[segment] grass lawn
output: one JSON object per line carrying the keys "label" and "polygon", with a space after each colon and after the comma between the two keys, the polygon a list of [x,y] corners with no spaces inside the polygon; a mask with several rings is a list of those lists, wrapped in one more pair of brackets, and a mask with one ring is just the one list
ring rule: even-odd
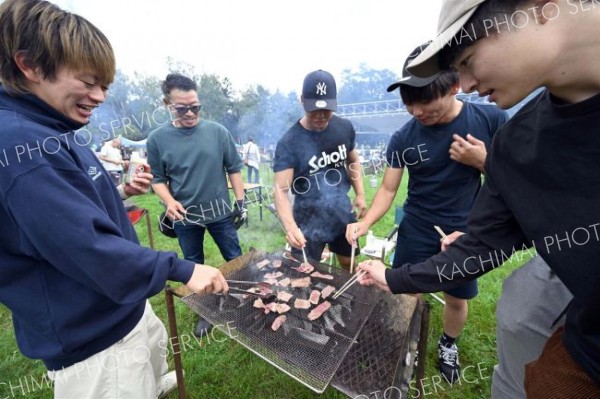
{"label": "grass lawn", "polygon": [[[192,333],[196,317],[184,304],[176,300],[177,321],[180,339],[189,341],[183,353],[188,398],[344,398],[342,394],[329,387],[323,395],[318,395],[282,373],[224,335],[217,332],[200,340],[194,338]],[[528,259],[529,255],[517,256],[501,268],[479,279],[479,296],[470,302],[469,320],[458,343],[461,353],[461,363],[465,372],[463,381],[451,388],[447,384],[438,382],[436,363],[437,341],[442,330],[442,306],[426,294],[425,299],[432,303],[424,397],[433,398],[478,399],[489,397],[493,366],[496,362],[495,343],[495,308],[501,289],[503,279],[513,270]],[[26,397],[31,398],[47,398],[53,396],[48,381],[44,380],[45,370],[41,362],[25,358],[19,351],[15,342],[10,312],[0,305],[0,398]],[[268,210],[263,209],[263,220],[259,221],[259,207],[252,203],[249,207],[249,226],[240,228],[239,235],[244,252],[252,247],[269,252],[282,249],[285,243],[284,235],[275,218]],[[181,252],[175,239],[164,237],[158,232],[156,218],[162,210],[155,195],[149,194],[135,199],[136,204],[150,210],[154,232],[155,246],[158,250]],[[211,238],[207,235],[205,246],[207,264],[218,266],[224,262]],[[373,229],[376,236],[382,236],[389,232],[394,222],[394,205],[388,213]],[[167,318],[164,293],[149,299],[158,315],[167,325]],[[149,245],[146,224],[142,221],[135,226],[142,245]],[[401,205],[406,197],[406,180],[405,178],[394,203]],[[263,166],[261,176],[265,184],[271,184],[273,173]],[[375,192],[369,185],[368,177],[364,180],[369,204]],[[172,399],[178,397],[175,391],[168,397]],[[381,183],[381,173],[377,179]],[[360,241],[364,246],[364,236]]]}

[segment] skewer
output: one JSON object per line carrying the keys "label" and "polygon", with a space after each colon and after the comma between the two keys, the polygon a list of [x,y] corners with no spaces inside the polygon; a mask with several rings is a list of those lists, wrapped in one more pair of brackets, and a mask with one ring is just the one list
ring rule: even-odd
{"label": "skewer", "polygon": [[438,233],[439,233],[442,238],[442,239],[446,239],[447,237],[447,235],[443,232],[439,226],[435,225],[434,226],[434,227]]}
{"label": "skewer", "polygon": [[367,273],[365,270],[361,270],[361,271],[354,275],[332,296],[332,299],[336,299],[338,297],[347,290],[354,284],[364,275]]}

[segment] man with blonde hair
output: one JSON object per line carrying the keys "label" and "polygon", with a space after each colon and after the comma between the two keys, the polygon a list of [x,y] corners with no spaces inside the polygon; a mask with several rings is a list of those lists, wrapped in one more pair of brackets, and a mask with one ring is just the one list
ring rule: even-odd
{"label": "man with blonde hair", "polygon": [[54,393],[56,398],[157,398],[176,386],[173,373],[167,373],[166,355],[158,343],[167,340],[166,330],[146,299],[162,291],[168,279],[184,283],[194,292],[220,292],[229,289],[222,275],[217,269],[176,258],[175,253],[159,252],[140,246],[122,203],[122,197],[149,191],[152,174],[139,172],[131,183],[117,191],[107,173],[78,130],[88,123],[93,112],[106,98],[106,92],[115,75],[115,60],[111,45],[102,32],[82,17],[64,11],[49,2],[36,0],[7,0],[0,5],[0,151],[3,155],[0,177],[0,266],[0,302],[11,311],[18,345],[24,355],[44,362],[54,383]]}

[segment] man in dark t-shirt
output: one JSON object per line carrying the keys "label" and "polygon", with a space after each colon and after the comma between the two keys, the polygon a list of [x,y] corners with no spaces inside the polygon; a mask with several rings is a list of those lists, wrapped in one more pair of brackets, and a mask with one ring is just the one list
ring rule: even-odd
{"label": "man in dark t-shirt", "polygon": [[[318,70],[307,75],[304,81],[301,101],[306,112],[304,116],[287,131],[277,144],[274,161],[275,183],[275,205],[280,218],[286,230],[286,239],[293,248],[292,253],[297,257],[302,257],[301,248],[305,249],[308,258],[319,260],[326,243],[332,253],[336,253],[341,266],[349,267],[352,248],[346,241],[344,237],[346,225],[356,220],[353,208],[357,209],[359,218],[366,208],[359,158],[355,148],[355,132],[351,122],[333,115],[336,110],[336,84],[332,75],[326,71]],[[351,185],[357,195],[353,205],[347,195]],[[288,194],[290,191],[294,196],[293,210]]]}
{"label": "man in dark t-shirt", "polygon": [[[404,206],[404,218],[399,226],[396,251],[394,255],[393,268],[398,268],[407,263],[421,262],[440,251],[440,237],[434,226],[438,226],[445,232],[466,231],[467,217],[480,187],[487,146],[491,145],[492,135],[509,118],[505,112],[490,104],[477,104],[459,101],[455,96],[459,89],[459,75],[453,71],[444,71],[425,79],[417,78],[406,72],[406,67],[428,44],[417,47],[405,62],[403,78],[389,87],[388,92],[399,88],[402,99],[413,118],[394,134],[390,140],[386,154],[388,166],[381,186],[378,190],[370,208],[361,222],[349,225],[347,229],[347,241],[362,235],[387,212],[396,195],[405,167],[409,169],[408,196]],[[477,281],[473,280],[444,293],[444,330],[438,345],[440,371],[447,381],[454,382],[460,378],[460,366],[458,358],[458,349],[455,342],[466,322],[468,310],[467,300],[475,297],[478,292]]]}

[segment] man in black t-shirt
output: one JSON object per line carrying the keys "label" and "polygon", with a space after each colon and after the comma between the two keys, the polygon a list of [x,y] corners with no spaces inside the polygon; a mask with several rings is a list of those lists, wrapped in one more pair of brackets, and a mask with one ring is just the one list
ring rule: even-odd
{"label": "man in black t-shirt", "polygon": [[[319,260],[326,243],[332,252],[337,254],[340,264],[345,267],[349,267],[352,248],[344,238],[345,226],[355,220],[354,207],[358,212],[358,217],[361,217],[366,208],[359,158],[355,148],[355,132],[351,122],[333,115],[337,108],[335,80],[331,74],[321,69],[308,74],[304,81],[301,101],[306,112],[304,116],[287,131],[277,144],[274,161],[275,183],[275,205],[280,218],[286,230],[286,240],[294,248],[292,252],[297,258],[303,257],[299,249],[304,248],[309,259]],[[347,195],[351,185],[356,196],[353,205]],[[293,209],[288,196],[289,191],[295,195]]]}
{"label": "man in black t-shirt", "polygon": [[[600,182],[598,170],[600,155],[600,70],[596,67],[599,51],[600,10],[593,1],[560,1],[443,0],[435,41],[409,66],[409,72],[425,77],[451,67],[460,72],[464,92],[479,91],[504,108],[512,107],[537,88],[544,87],[544,91],[524,106],[498,131],[485,161],[486,178],[469,216],[468,232],[451,243],[452,234],[445,242],[447,249],[423,262],[392,270],[377,262],[360,264],[369,273],[359,282],[396,293],[429,292],[452,288],[495,269],[514,251],[534,248],[574,297],[565,310],[559,309],[547,317],[566,315],[565,326],[557,330],[547,341],[538,359],[526,366],[524,385],[527,399],[564,398],[600,398],[600,270],[598,266],[600,211]],[[523,314],[520,304],[545,300],[557,292],[549,290],[539,297],[528,291],[512,310],[518,316]]]}
{"label": "man in black t-shirt", "polygon": [[[405,166],[409,171],[408,196],[404,206],[404,218],[399,226],[396,250],[394,255],[393,268],[398,268],[407,263],[421,262],[440,251],[440,236],[433,226],[440,226],[444,232],[466,231],[467,217],[480,187],[486,151],[497,128],[508,119],[507,113],[492,105],[462,102],[455,98],[459,88],[459,74],[453,71],[444,71],[430,77],[421,79],[410,75],[406,70],[407,66],[428,44],[417,47],[405,61],[403,78],[389,87],[388,92],[399,88],[402,99],[413,118],[393,135],[387,148],[386,155],[388,166],[382,184],[377,192],[370,209],[361,222],[349,225],[347,229],[347,238],[349,242],[362,235],[387,212],[394,199],[401,181]],[[456,341],[467,320],[468,308],[467,300],[474,298],[478,293],[477,281],[473,280],[444,293],[445,298],[443,332],[438,344],[439,368],[446,380],[452,382],[460,379],[460,367]]]}

